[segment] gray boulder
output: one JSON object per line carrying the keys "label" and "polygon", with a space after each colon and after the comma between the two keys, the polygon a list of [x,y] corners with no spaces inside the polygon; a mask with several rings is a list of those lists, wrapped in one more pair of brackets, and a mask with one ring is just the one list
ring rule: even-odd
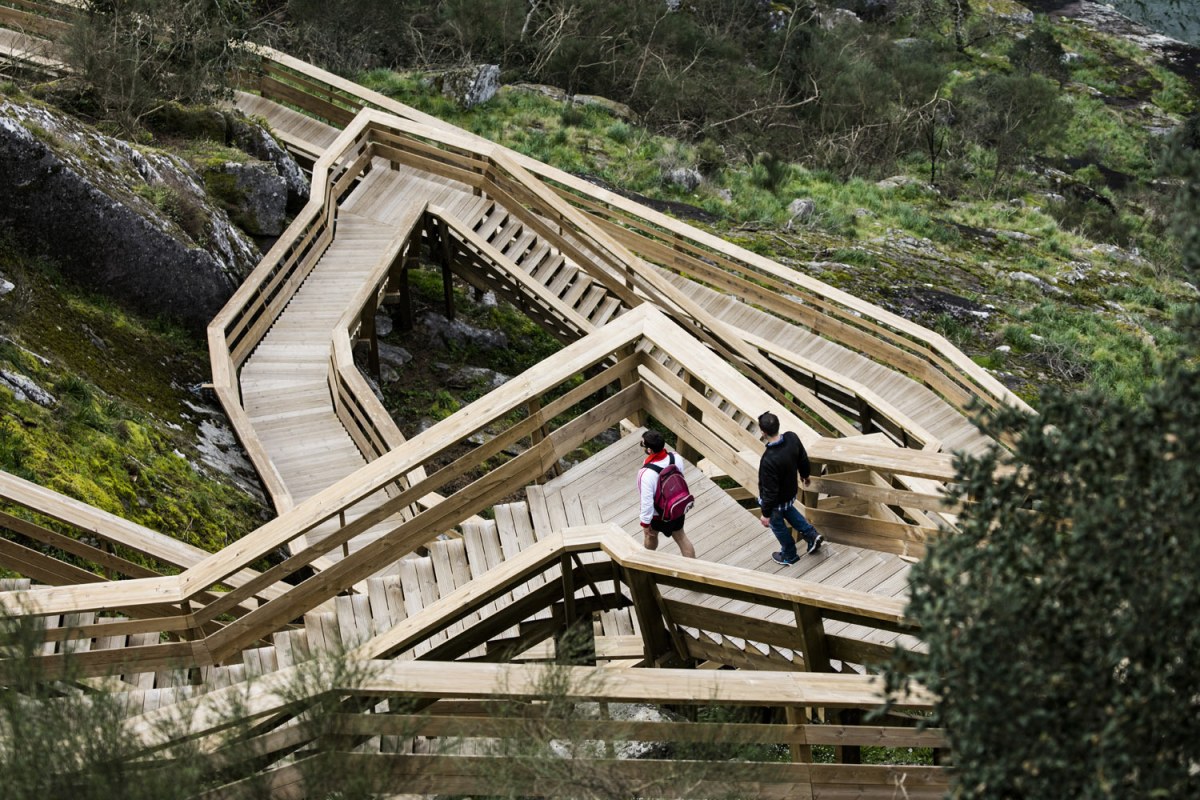
{"label": "gray boulder", "polygon": [[5,99],[0,105],[0,228],[7,229],[28,246],[52,258],[70,278],[139,312],[173,319],[197,332],[203,329],[257,262],[259,254],[253,243],[231,224],[227,215],[210,204],[195,172],[180,159],[151,151],[143,152],[47,107]]}
{"label": "gray boulder", "polygon": [[834,8],[819,14],[819,24],[823,29],[830,30],[848,25],[854,25],[861,24],[862,21],[856,13],[847,9],[839,8]]}
{"label": "gray boulder", "polygon": [[283,232],[288,204],[288,184],[278,173],[276,165],[255,160],[247,162],[226,162],[205,170],[205,182],[209,189],[221,202],[224,208],[236,224],[249,234],[263,236],[278,236]]}
{"label": "gray boulder", "polygon": [[402,367],[412,360],[413,356],[408,350],[402,347],[391,345],[383,342],[379,342],[379,360],[382,365],[387,365],[397,368]]}
{"label": "gray boulder", "polygon": [[304,173],[293,157],[263,126],[236,114],[228,114],[231,144],[257,159],[274,165],[278,176],[284,180],[287,190],[287,210],[291,213],[297,213],[308,200],[310,195],[310,185]]}
{"label": "gray boulder", "polygon": [[809,198],[799,198],[792,201],[787,210],[790,217],[785,227],[790,230],[797,222],[803,223],[808,221],[813,215],[815,211],[815,202]]}
{"label": "gray boulder", "polygon": [[663,177],[665,182],[669,185],[681,188],[685,191],[691,192],[698,188],[701,182],[702,178],[701,174],[696,169],[679,167],[670,169],[665,172]]}
{"label": "gray boulder", "polygon": [[617,119],[628,122],[637,122],[637,115],[629,105],[600,96],[578,94],[571,97],[571,102],[577,105],[587,106],[601,109]]}
{"label": "gray boulder", "polygon": [[496,94],[500,86],[500,67],[494,64],[485,64],[448,71],[441,76],[441,91],[443,95],[450,97],[463,109],[469,109],[488,101]]}
{"label": "gray boulder", "polygon": [[57,402],[56,398],[25,375],[4,370],[0,370],[0,385],[9,389],[18,401],[31,401],[38,405],[48,408],[54,406]]}
{"label": "gray boulder", "polygon": [[438,313],[430,312],[423,317],[421,323],[431,339],[439,340],[446,346],[469,344],[484,349],[502,349],[508,346],[507,336],[501,332],[477,328],[459,319],[451,320]]}

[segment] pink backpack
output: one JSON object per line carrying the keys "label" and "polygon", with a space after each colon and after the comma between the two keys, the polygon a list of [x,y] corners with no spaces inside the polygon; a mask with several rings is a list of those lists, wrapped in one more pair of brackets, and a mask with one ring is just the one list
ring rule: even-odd
{"label": "pink backpack", "polygon": [[694,505],[694,498],[690,491],[682,471],[675,463],[675,453],[668,455],[668,463],[665,467],[654,464],[645,465],[659,474],[654,496],[654,505],[662,520],[668,522],[682,518]]}

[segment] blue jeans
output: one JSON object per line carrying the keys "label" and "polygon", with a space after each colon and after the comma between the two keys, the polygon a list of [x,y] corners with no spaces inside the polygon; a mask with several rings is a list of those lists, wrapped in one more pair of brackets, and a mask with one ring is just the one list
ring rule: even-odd
{"label": "blue jeans", "polygon": [[770,515],[769,521],[770,529],[777,539],[781,547],[782,558],[790,561],[798,556],[796,544],[788,525],[795,529],[806,542],[811,542],[818,533],[815,529],[795,506],[793,501],[782,507],[774,509]]}

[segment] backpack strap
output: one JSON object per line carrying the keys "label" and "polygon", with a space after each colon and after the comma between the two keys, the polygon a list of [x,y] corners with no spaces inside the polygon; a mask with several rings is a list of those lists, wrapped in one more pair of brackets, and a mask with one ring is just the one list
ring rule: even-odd
{"label": "backpack strap", "polygon": [[[665,466],[660,466],[654,463],[645,464],[646,467],[651,469],[657,473],[661,473]],[[668,465],[674,465],[674,453],[668,453]]]}

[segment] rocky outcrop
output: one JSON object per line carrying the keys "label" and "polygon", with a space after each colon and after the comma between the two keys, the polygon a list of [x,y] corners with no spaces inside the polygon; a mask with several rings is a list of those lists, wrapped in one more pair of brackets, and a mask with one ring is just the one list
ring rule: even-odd
{"label": "rocky outcrop", "polygon": [[496,94],[500,87],[500,69],[498,65],[485,64],[447,71],[440,76],[441,91],[443,95],[450,97],[463,109],[469,109],[488,101]]}
{"label": "rocky outcrop", "polygon": [[150,150],[142,151],[42,105],[5,99],[0,105],[0,228],[11,230],[27,247],[47,255],[72,279],[143,314],[173,319],[195,331],[203,329],[255,264],[260,254],[250,240],[231,224],[227,215],[211,205],[195,172],[180,159]]}
{"label": "rocky outcrop", "polygon": [[230,161],[206,169],[204,179],[210,194],[220,201],[223,207],[237,225],[251,235],[274,237],[281,235],[285,225],[288,193],[287,182],[280,176],[273,164],[258,160],[242,163]]}
{"label": "rocky outcrop", "polygon": [[230,143],[258,160],[274,165],[277,176],[283,180],[287,193],[286,212],[296,214],[309,199],[309,182],[293,157],[264,127],[236,114],[226,114]]}

